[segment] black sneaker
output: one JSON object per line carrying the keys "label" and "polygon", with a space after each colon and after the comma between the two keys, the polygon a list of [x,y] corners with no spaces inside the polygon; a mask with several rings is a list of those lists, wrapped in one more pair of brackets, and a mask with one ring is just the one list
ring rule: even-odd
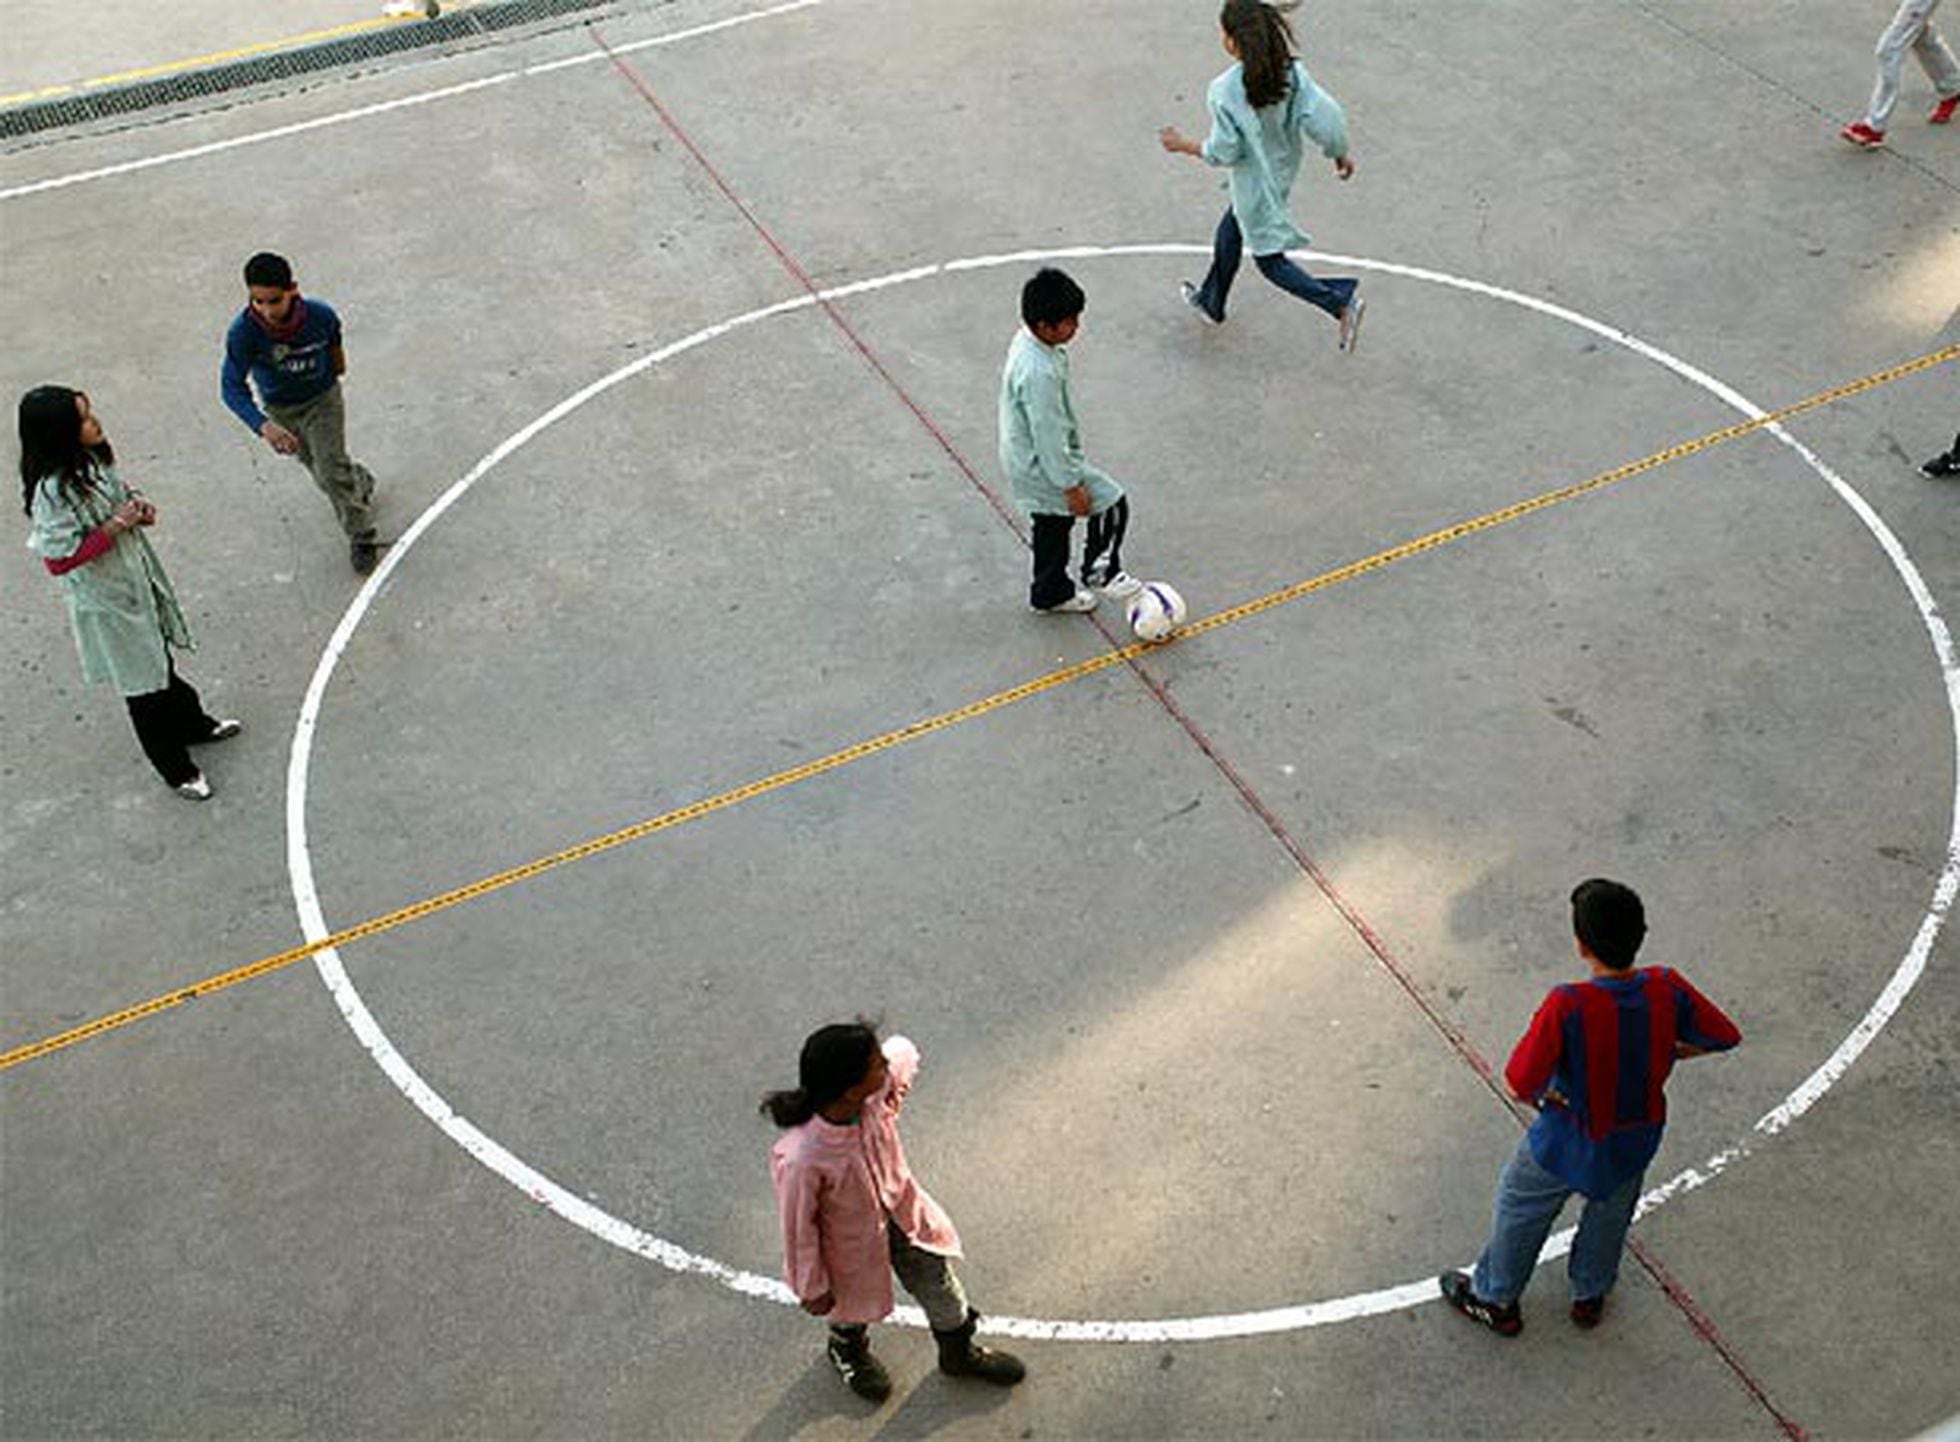
{"label": "black sneaker", "polygon": [[1439,1288],[1444,1299],[1460,1313],[1504,1337],[1516,1337],[1522,1330],[1521,1314],[1516,1302],[1502,1306],[1482,1300],[1473,1293],[1468,1276],[1454,1271],[1443,1274],[1439,1279]]}
{"label": "black sneaker", "polygon": [[890,1375],[881,1363],[872,1355],[865,1332],[859,1329],[849,1334],[833,1330],[828,1345],[828,1355],[840,1376],[853,1393],[867,1400],[881,1403],[889,1397],[892,1387]]}
{"label": "black sneaker", "polygon": [[364,576],[372,573],[378,562],[378,556],[381,543],[372,537],[353,540],[350,546],[350,561],[356,573]]}
{"label": "black sneaker", "polygon": [[1602,1295],[1594,1298],[1574,1299],[1570,1308],[1570,1317],[1573,1324],[1579,1328],[1589,1330],[1599,1325],[1606,1305],[1606,1297]]}
{"label": "black sneaker", "polygon": [[1934,457],[1923,463],[1919,468],[1921,473],[1932,478],[1948,478],[1960,475],[1960,447],[1955,450]]}

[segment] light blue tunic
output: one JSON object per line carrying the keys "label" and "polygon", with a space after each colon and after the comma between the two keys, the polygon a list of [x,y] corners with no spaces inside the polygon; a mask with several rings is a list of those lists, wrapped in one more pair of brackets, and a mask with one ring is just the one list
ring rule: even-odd
{"label": "light blue tunic", "polygon": [[1326,157],[1336,161],[1347,154],[1349,141],[1344,113],[1338,102],[1315,84],[1302,63],[1293,61],[1293,86],[1284,101],[1255,110],[1247,98],[1242,64],[1236,64],[1213,80],[1206,95],[1213,128],[1202,148],[1202,158],[1210,165],[1230,168],[1229,186],[1232,207],[1251,254],[1261,257],[1310,243],[1310,237],[1295,225],[1289,211],[1290,195],[1302,162],[1302,135],[1312,140]]}
{"label": "light blue tunic", "polygon": [[[54,579],[63,593],[86,681],[111,683],[126,697],[164,690],[168,684],[168,645],[194,650],[192,637],[171,584],[141,527],[120,533],[110,550]],[[131,494],[110,466],[98,469],[94,485],[76,495],[55,476],[43,477],[34,491],[29,549],[44,558],[60,560],[73,555],[89,532],[101,526]]]}
{"label": "light blue tunic", "polygon": [[1113,478],[1086,462],[1069,391],[1069,362],[1065,347],[1048,347],[1023,326],[1010,345],[1004,365],[998,411],[998,439],[1001,466],[1009,478],[1016,503],[1028,514],[1070,514],[1063,492],[1078,485],[1088,488],[1093,513],[1100,513],[1123,496],[1123,489]]}

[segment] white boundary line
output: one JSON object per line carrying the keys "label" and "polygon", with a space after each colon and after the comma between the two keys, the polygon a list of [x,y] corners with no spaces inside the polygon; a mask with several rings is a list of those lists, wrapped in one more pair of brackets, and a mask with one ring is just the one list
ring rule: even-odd
{"label": "white boundary line", "polygon": [[[555,423],[634,375],[737,329],[816,304],[946,274],[1068,259],[1209,254],[1209,247],[1189,244],[1129,244],[1026,251],[953,260],[803,295],[710,326],[637,359],[581,389],[495,447],[416,519],[354,596],[321,656],[296,723],[287,778],[288,863],[298,918],[309,943],[331,935],[318,898],[306,831],[307,784],[312,742],[327,686],[356,629],[398,565],[437,519],[501,462]],[[1960,662],[1939,607],[1898,538],[1849,484],[1779,424],[1764,430],[1790,448],[1838,494],[1883,549],[1918,610],[1944,679],[1955,750],[1955,786],[1945,864],[1912,943],[1868,1012],[1821,1065],[1738,1142],[1643,1194],[1636,1216],[1712,1180],[1800,1117],[1848,1070],[1899,1008],[1918,980],[1960,888]],[[333,948],[316,954],[315,967],[361,1044],[407,1099],[467,1152],[543,1206],[602,1240],[681,1272],[705,1275],[738,1293],[793,1305],[795,1300],[783,1283],[691,1252],[608,1213],[517,1157],[452,1108],[394,1047],[351,981]],[[1344,1297],[1248,1312],[1156,1320],[1058,1320],[989,1316],[985,1332],[1045,1340],[1131,1342],[1208,1340],[1295,1330],[1400,1310],[1437,1298],[1433,1275],[1420,1280]],[[1316,261],[1423,281],[1515,304],[1584,329],[1671,370],[1753,420],[1767,412],[1721,381],[1632,334],[1540,298],[1433,270],[1339,254],[1312,253]],[[1539,1260],[1550,1260],[1569,1251],[1574,1228],[1555,1233]],[[893,1317],[912,1326],[926,1325],[919,1309],[905,1305]]]}
{"label": "white boundary line", "polygon": [[[609,59],[603,50],[524,67],[440,88],[180,150],[0,189],[0,201],[21,197],[237,149],[479,91],[520,78],[536,76]],[[612,54],[619,55],[671,44],[821,4],[824,0],[788,0],[781,4],[681,30],[612,47]]]}

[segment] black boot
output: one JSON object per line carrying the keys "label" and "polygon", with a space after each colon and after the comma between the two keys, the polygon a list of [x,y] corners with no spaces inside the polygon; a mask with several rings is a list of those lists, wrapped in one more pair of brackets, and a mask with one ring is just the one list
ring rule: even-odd
{"label": "black boot", "polygon": [[1025,1378],[1025,1366],[1012,1354],[976,1345],[973,1340],[980,1314],[970,1308],[964,1325],[950,1331],[933,1330],[938,1345],[940,1370],[947,1375],[972,1377],[1001,1386],[1013,1386]]}
{"label": "black boot", "polygon": [[870,1351],[866,1327],[832,1327],[827,1351],[830,1359],[847,1386],[858,1396],[874,1402],[884,1402],[891,1393],[892,1383],[888,1372]]}

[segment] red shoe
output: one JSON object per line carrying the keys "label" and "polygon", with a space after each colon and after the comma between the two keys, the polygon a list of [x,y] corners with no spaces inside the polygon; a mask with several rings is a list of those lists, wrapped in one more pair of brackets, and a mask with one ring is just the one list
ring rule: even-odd
{"label": "red shoe", "polygon": [[1885,133],[1875,129],[1863,121],[1859,121],[1846,126],[1840,132],[1841,138],[1854,145],[1866,149],[1880,148],[1885,142]]}
{"label": "red shoe", "polygon": [[1928,115],[1928,124],[1943,125],[1951,122],[1957,110],[1960,110],[1960,93],[1942,98]]}

